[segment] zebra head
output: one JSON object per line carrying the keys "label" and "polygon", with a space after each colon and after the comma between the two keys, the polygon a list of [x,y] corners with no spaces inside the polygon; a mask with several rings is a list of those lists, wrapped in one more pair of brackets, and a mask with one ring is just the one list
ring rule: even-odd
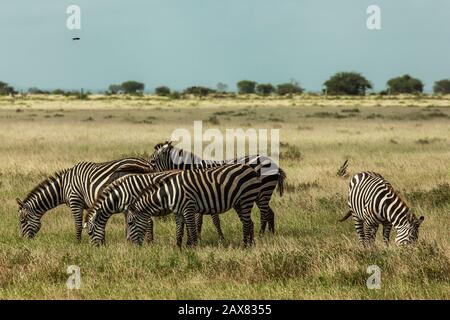
{"label": "zebra head", "polygon": [[170,169],[169,166],[168,160],[169,160],[170,151],[173,147],[172,146],[172,141],[167,141],[163,143],[159,143],[154,147],[154,151],[149,157],[149,161],[152,168],[152,170],[159,171],[164,171]]}
{"label": "zebra head", "polygon": [[105,243],[104,229],[98,227],[97,224],[96,220],[97,214],[94,212],[90,211],[89,214],[87,225],[87,230],[91,243],[92,244],[96,246],[104,245]]}
{"label": "zebra head", "polygon": [[28,201],[24,202],[18,198],[16,198],[16,202],[18,203],[19,207],[18,211],[19,215],[20,229],[20,236],[24,238],[33,239],[36,234],[39,230],[41,226],[40,218],[35,211]]}
{"label": "zebra head", "polygon": [[128,233],[127,240],[128,240],[135,244],[142,245],[147,227],[148,221],[148,217],[147,219],[143,217],[144,215],[138,213],[132,209],[128,209],[127,214],[127,221]]}
{"label": "zebra head", "polygon": [[415,214],[410,211],[407,212],[405,221],[403,225],[398,229],[397,234],[395,241],[399,244],[414,244],[418,239],[419,232],[419,228],[421,224],[424,220],[424,216],[416,217]]}

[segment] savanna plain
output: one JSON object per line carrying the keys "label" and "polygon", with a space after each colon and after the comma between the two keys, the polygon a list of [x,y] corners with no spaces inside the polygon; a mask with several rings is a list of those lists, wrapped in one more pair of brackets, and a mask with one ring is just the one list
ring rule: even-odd
{"label": "savanna plain", "polygon": [[[232,97],[172,100],[153,96],[133,97],[92,96],[85,100],[55,96],[3,97],[0,101],[0,299],[356,299],[450,299],[450,97],[421,96],[356,98],[304,96],[289,98]],[[203,120],[203,129],[250,128],[280,129],[280,166],[288,173],[284,196],[274,195],[271,204],[275,212],[276,233],[257,237],[255,246],[248,249],[241,248],[242,228],[236,213],[228,212],[220,215],[226,240],[220,244],[210,218],[205,217],[201,242],[196,249],[178,249],[175,244],[175,224],[173,215],[155,220],[155,242],[139,247],[127,243],[124,236],[122,215],[116,214],[107,225],[105,247],[92,247],[84,229],[82,243],[76,243],[74,221],[67,207],[61,206],[44,215],[41,229],[33,241],[19,238],[19,220],[15,198],[23,198],[38,183],[57,170],[70,167],[81,161],[101,162],[128,156],[148,156],[155,144],[169,139],[173,130],[184,127],[192,132],[194,120]],[[363,248],[358,244],[352,221],[337,222],[347,211],[347,189],[350,178],[337,177],[336,172],[345,159],[349,159],[349,175],[365,170],[376,171],[389,180],[405,201],[426,219],[420,228],[419,243],[413,247],[396,247],[392,233],[390,247],[383,245],[380,233],[373,248]],[[80,266],[82,286],[77,290],[66,289],[68,265]],[[370,264],[381,268],[381,288],[370,290],[366,285]],[[259,213],[255,208],[252,214],[255,230],[259,230]]]}

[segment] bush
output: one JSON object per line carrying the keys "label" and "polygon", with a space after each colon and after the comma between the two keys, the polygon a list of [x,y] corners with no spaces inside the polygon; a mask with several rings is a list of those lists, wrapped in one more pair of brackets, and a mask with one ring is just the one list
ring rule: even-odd
{"label": "bush", "polygon": [[121,85],[113,84],[111,84],[108,89],[109,89],[109,94],[116,94],[123,90],[122,89]]}
{"label": "bush", "polygon": [[423,90],[424,85],[423,85],[422,81],[416,78],[411,77],[411,76],[407,74],[400,77],[393,78],[391,79],[387,82],[388,90],[389,90],[391,94],[410,93],[421,93]]}
{"label": "bush", "polygon": [[444,79],[435,82],[433,88],[434,93],[437,94],[450,94],[450,79]]}
{"label": "bush", "polygon": [[326,87],[328,94],[337,95],[365,95],[366,90],[372,88],[372,84],[364,77],[360,73],[352,72],[339,72],[334,75],[328,80],[324,84]]}
{"label": "bush", "polygon": [[143,83],[135,81],[125,81],[127,82],[123,82],[120,86],[124,93],[129,94],[142,94],[144,90],[145,86]]}
{"label": "bush", "polygon": [[238,93],[241,94],[251,94],[255,93],[256,86],[256,82],[247,80],[242,80],[237,83]]}
{"label": "bush", "polygon": [[62,89],[56,89],[51,92],[51,93],[55,95],[64,95],[65,93],[66,92]]}
{"label": "bush", "polygon": [[270,83],[268,84],[258,84],[256,87],[256,91],[258,94],[266,96],[271,94],[275,91],[275,87],[271,84]]}
{"label": "bush", "polygon": [[193,87],[189,87],[184,90],[184,94],[190,94],[201,97],[206,96],[210,94],[215,92],[215,90],[206,87],[198,86],[191,86]]}
{"label": "bush", "polygon": [[28,93],[33,94],[48,94],[51,92],[44,90],[42,90],[36,87],[32,87],[28,89]]}
{"label": "bush", "polygon": [[285,83],[277,85],[277,93],[282,96],[290,94],[300,94],[303,92],[303,88],[302,88],[296,83]]}
{"label": "bush", "polygon": [[12,86],[9,86],[8,83],[7,83],[0,81],[0,95],[13,95],[17,93]]}
{"label": "bush", "polygon": [[171,93],[171,89],[166,86],[161,86],[156,88],[155,87],[155,91],[156,95],[161,96],[169,96]]}

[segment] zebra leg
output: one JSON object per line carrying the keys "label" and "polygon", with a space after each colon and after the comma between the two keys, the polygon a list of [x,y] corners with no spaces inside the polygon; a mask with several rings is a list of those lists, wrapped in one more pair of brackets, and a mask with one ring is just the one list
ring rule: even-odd
{"label": "zebra leg", "polygon": [[364,229],[364,225],[363,220],[359,219],[357,216],[353,215],[354,226],[358,237],[359,242],[364,245],[365,239]]}
{"label": "zebra leg", "polygon": [[177,245],[181,250],[183,236],[184,232],[184,218],[182,215],[178,214],[176,214],[176,241]]}
{"label": "zebra leg", "polygon": [[188,235],[188,241],[187,245],[190,247],[194,247],[197,246],[198,238],[197,233],[197,229],[195,221],[196,212],[190,208],[186,208],[183,213],[184,218],[187,229]]}
{"label": "zebra leg", "polygon": [[259,236],[261,236],[264,234],[267,224],[269,224],[269,230],[273,230],[273,224],[271,227],[271,214],[273,214],[273,212],[270,208],[268,203],[270,199],[271,198],[263,197],[257,200],[257,205],[260,210],[260,223],[261,221]]}
{"label": "zebra leg", "polygon": [[196,227],[197,231],[198,239],[201,239],[201,233],[203,221],[203,215],[199,213],[196,213],[195,217],[196,221]]}
{"label": "zebra leg", "polygon": [[221,226],[220,221],[219,214],[212,214],[211,217],[214,225],[219,236],[221,242],[225,240],[223,233],[221,229]]}
{"label": "zebra leg", "polygon": [[388,223],[383,225],[383,240],[386,246],[390,245],[389,244],[390,233],[392,228],[392,224]]}
{"label": "zebra leg", "polygon": [[151,217],[148,222],[148,223],[145,235],[145,240],[147,244],[148,244],[152,243],[154,239],[153,226],[153,221]]}
{"label": "zebra leg", "polygon": [[237,211],[241,221],[243,225],[243,243],[244,247],[252,246],[254,243],[254,225],[252,220],[251,219],[251,211],[253,204],[250,204],[252,205],[246,208],[239,207],[235,207],[236,212]]}
{"label": "zebra leg", "polygon": [[365,241],[365,245],[369,246],[373,244],[375,240],[377,229],[378,231],[378,225],[367,224],[367,222],[364,226]]}
{"label": "zebra leg", "polygon": [[127,240],[129,240],[129,236],[128,219],[128,213],[126,209],[123,213],[124,214],[125,230],[125,236]]}
{"label": "zebra leg", "polygon": [[81,235],[83,227],[83,208],[84,206],[77,200],[71,200],[69,204],[70,207],[75,221],[76,238],[79,243],[81,240]]}

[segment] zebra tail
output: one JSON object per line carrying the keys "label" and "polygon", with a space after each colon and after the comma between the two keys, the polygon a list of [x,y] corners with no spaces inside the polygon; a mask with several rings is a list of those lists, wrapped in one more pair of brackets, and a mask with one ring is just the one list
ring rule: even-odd
{"label": "zebra tail", "polygon": [[351,210],[350,212],[349,210],[346,215],[342,218],[339,220],[337,221],[342,222],[343,222],[349,218],[352,214]]}
{"label": "zebra tail", "polygon": [[337,172],[337,176],[342,177],[348,177],[348,171],[347,173],[348,163],[348,159],[346,159],[342,166],[341,166]]}
{"label": "zebra tail", "polygon": [[277,184],[280,196],[282,196],[284,192],[285,185],[285,181],[287,177],[286,173],[280,168],[279,169],[278,176],[278,180]]}

